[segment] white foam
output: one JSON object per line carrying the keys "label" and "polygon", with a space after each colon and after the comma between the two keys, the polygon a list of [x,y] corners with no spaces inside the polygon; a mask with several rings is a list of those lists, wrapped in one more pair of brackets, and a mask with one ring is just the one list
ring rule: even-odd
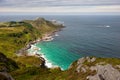
{"label": "white foam", "polygon": [[48,37],[44,37],[43,41],[52,41],[54,39],[53,36],[46,36]]}
{"label": "white foam", "polygon": [[48,60],[47,59],[43,53],[41,56],[42,57],[45,59],[45,66],[49,68],[53,68],[58,67],[58,66],[51,64],[53,63]]}
{"label": "white foam", "polygon": [[104,27],[108,28],[112,26],[106,25],[102,25],[100,26],[96,26],[99,27]]}
{"label": "white foam", "polygon": [[51,41],[55,38],[51,38],[49,39],[43,41]]}
{"label": "white foam", "polygon": [[40,54],[43,59],[44,57],[45,61],[45,66],[49,68],[54,68],[59,66],[57,66],[52,64],[52,62],[48,60],[44,54],[40,52],[41,48],[38,49],[38,47],[34,45],[31,45],[31,48],[29,49],[28,50],[29,55],[34,56],[32,55]]}
{"label": "white foam", "polygon": [[52,68],[53,67],[52,63],[50,63],[46,62],[45,64],[48,68]]}
{"label": "white foam", "polygon": [[55,34],[55,36],[60,36],[57,34]]}
{"label": "white foam", "polygon": [[39,53],[37,52],[41,50],[42,49],[34,45],[31,45],[31,48],[27,50],[29,54],[27,55],[32,55],[30,56],[37,54]]}
{"label": "white foam", "polygon": [[110,27],[108,24],[106,27]]}

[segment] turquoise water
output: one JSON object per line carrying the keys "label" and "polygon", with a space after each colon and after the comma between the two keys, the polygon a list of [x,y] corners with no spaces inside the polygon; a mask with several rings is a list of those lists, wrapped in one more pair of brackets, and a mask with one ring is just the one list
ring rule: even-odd
{"label": "turquoise water", "polygon": [[[62,21],[64,21],[64,22],[66,26],[63,30],[63,31],[58,32],[59,36],[58,37],[54,37],[54,40],[49,42],[41,42],[36,45],[41,48],[41,51],[49,61],[50,62],[54,65],[58,65],[59,66],[63,69],[65,70],[66,69],[70,66],[71,63],[79,58],[86,56],[90,56],[105,57],[120,57],[120,20],[120,16],[83,16],[54,16],[55,19]],[[54,17],[45,17],[49,19]]]}
{"label": "turquoise water", "polygon": [[0,21],[6,21],[17,20],[19,21],[25,19],[34,19],[37,17],[41,17],[41,16],[49,20],[53,20],[52,19],[64,22],[66,27],[61,31],[59,32],[58,33],[59,36],[55,36],[53,41],[47,42],[41,42],[35,45],[38,47],[42,49],[39,52],[45,56],[47,60],[54,65],[60,66],[64,70],[68,68],[71,63],[79,58],[86,56],[90,56],[105,57],[116,57],[120,58],[120,14],[119,16],[117,15],[96,15],[77,15],[75,16],[71,15],[67,16],[61,15],[23,15],[9,15],[7,16],[0,16]]}
{"label": "turquoise water", "polygon": [[52,65],[60,66],[58,67],[60,67],[64,70],[68,68],[68,67],[71,63],[72,62],[79,58],[80,55],[74,54],[76,53],[68,52],[68,50],[70,47],[71,46],[67,45],[55,42],[56,41],[52,41],[50,42],[42,42],[37,44],[36,46],[40,48],[41,48],[40,53],[42,53],[46,58],[46,59],[50,60],[48,61],[52,63]]}

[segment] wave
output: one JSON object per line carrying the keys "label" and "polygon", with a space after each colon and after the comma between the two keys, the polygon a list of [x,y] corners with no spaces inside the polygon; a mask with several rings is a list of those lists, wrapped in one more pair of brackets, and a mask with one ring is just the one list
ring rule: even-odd
{"label": "wave", "polygon": [[46,42],[54,40],[54,37],[58,37],[59,35],[56,33],[52,34],[54,35],[44,37],[43,40],[43,41],[47,41]]}
{"label": "wave", "polygon": [[54,39],[53,36],[46,36],[48,37],[44,37],[43,41],[52,41]]}
{"label": "wave", "polygon": [[53,64],[52,62],[47,59],[45,55],[41,52],[40,53],[41,49],[42,48],[40,48],[35,45],[31,45],[31,47],[32,48],[28,49],[28,54],[29,56],[33,56],[37,54],[40,54],[41,57],[45,59],[45,66],[48,68],[54,68],[59,66]]}
{"label": "wave", "polygon": [[52,62],[47,59],[44,54],[41,54],[41,58],[42,56],[45,60],[45,66],[48,68],[54,68],[59,66],[52,64]]}
{"label": "wave", "polygon": [[108,24],[106,27],[110,27]]}
{"label": "wave", "polygon": [[104,27],[108,28],[112,26],[108,25],[103,25],[101,26],[96,26],[99,27]]}
{"label": "wave", "polygon": [[39,51],[42,49],[34,45],[31,45],[31,48],[27,50],[28,52],[29,57],[30,56],[38,54],[38,50]]}
{"label": "wave", "polygon": [[51,39],[47,39],[43,41],[48,41],[46,42],[54,40],[54,38],[49,38]]}
{"label": "wave", "polygon": [[59,36],[56,32],[55,36]]}

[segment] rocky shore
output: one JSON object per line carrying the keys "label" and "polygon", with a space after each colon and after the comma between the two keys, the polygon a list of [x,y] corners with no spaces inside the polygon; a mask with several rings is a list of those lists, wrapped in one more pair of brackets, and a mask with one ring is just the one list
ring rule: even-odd
{"label": "rocky shore", "polygon": [[[23,55],[29,56],[29,53],[26,51],[31,48],[31,45],[33,45],[39,42],[44,41],[49,41],[53,40],[53,36],[56,35],[57,32],[61,31],[61,29],[59,29],[54,31],[49,33],[43,34],[42,38],[38,38],[38,39],[30,42],[23,48],[19,50],[16,52],[18,56],[25,56]],[[35,54],[33,55],[40,56],[39,54]]]}
{"label": "rocky shore", "polygon": [[[43,34],[42,38],[38,38],[38,39],[30,42],[23,48],[16,52],[17,54],[17,56],[34,56],[40,58],[40,59],[42,62],[43,63],[39,65],[45,67],[50,68],[55,68],[59,67],[52,64],[52,63],[47,60],[45,56],[39,53],[40,48],[39,48],[33,45],[35,45],[35,44],[40,42],[43,41],[50,41],[54,39],[53,37],[56,36],[57,32],[61,31],[63,29],[59,29],[45,34]],[[34,50],[31,52],[29,52],[29,50]]]}
{"label": "rocky shore", "polygon": [[[38,17],[37,19],[33,20],[24,20],[23,23],[30,23],[26,25],[29,25],[29,27],[32,27],[38,30],[39,32],[41,30],[42,32],[41,28],[42,28],[44,32],[43,32],[41,37],[39,36],[37,36],[37,39],[33,41],[31,41],[26,45],[25,46],[25,47],[17,51],[16,52],[18,56],[28,55],[27,50],[31,48],[31,45],[33,45],[41,41],[49,41],[53,40],[53,36],[57,33],[55,32],[61,31],[61,29],[65,27],[63,23],[60,22],[55,20],[56,21],[48,21],[43,18]],[[44,28],[46,25],[48,29],[51,29],[49,30],[46,29],[46,31],[44,31],[45,29]]]}

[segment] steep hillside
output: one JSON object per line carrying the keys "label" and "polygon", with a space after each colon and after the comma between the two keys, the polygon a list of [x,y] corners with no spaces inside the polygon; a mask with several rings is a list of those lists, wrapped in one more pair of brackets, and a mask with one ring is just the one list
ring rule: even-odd
{"label": "steep hillside", "polygon": [[[39,70],[48,69],[44,66],[45,60],[43,58],[34,56],[26,56],[26,54],[25,50],[29,48],[31,46],[26,46],[31,43],[37,39],[42,39],[42,38],[44,34],[48,34],[56,31],[62,28],[63,26],[60,24],[55,24],[50,21],[48,21],[42,18],[39,18],[35,20],[25,20],[17,22],[16,21],[4,22],[0,22],[0,53],[0,71],[0,80],[3,76],[3,79],[7,79],[11,76],[7,73],[11,73],[13,75],[20,75],[18,76],[25,74],[25,73],[32,74],[32,72],[38,72]],[[22,49],[24,49],[24,51],[22,51],[22,56],[16,56],[18,55],[18,51]],[[4,70],[5,68],[5,72],[4,74]],[[17,79],[19,79],[18,77]],[[38,68],[38,71],[37,70]],[[9,76],[6,76],[7,75]]]}
{"label": "steep hillside", "polygon": [[59,24],[57,25],[53,24],[53,23],[42,18],[39,18],[35,20],[26,20],[18,22],[13,21],[7,22],[1,22],[0,25],[0,51],[5,54],[5,55],[9,57],[13,57],[17,55],[14,54],[19,50],[24,47],[30,42],[42,37],[45,33],[48,33],[53,32],[63,27],[64,26],[59,25]]}
{"label": "steep hillside", "polygon": [[0,80],[7,80],[11,79],[12,80],[13,79],[10,74],[6,73],[9,72],[19,69],[19,68],[16,62],[11,59],[6,57],[3,53],[0,52]]}
{"label": "steep hillside", "polygon": [[51,69],[45,68],[41,68],[35,67],[27,68],[23,71],[15,71],[11,73],[13,77],[17,80],[120,80],[120,59],[116,58],[104,58],[88,57],[83,57],[72,63],[69,69],[65,71],[61,71],[60,68],[55,68]]}

